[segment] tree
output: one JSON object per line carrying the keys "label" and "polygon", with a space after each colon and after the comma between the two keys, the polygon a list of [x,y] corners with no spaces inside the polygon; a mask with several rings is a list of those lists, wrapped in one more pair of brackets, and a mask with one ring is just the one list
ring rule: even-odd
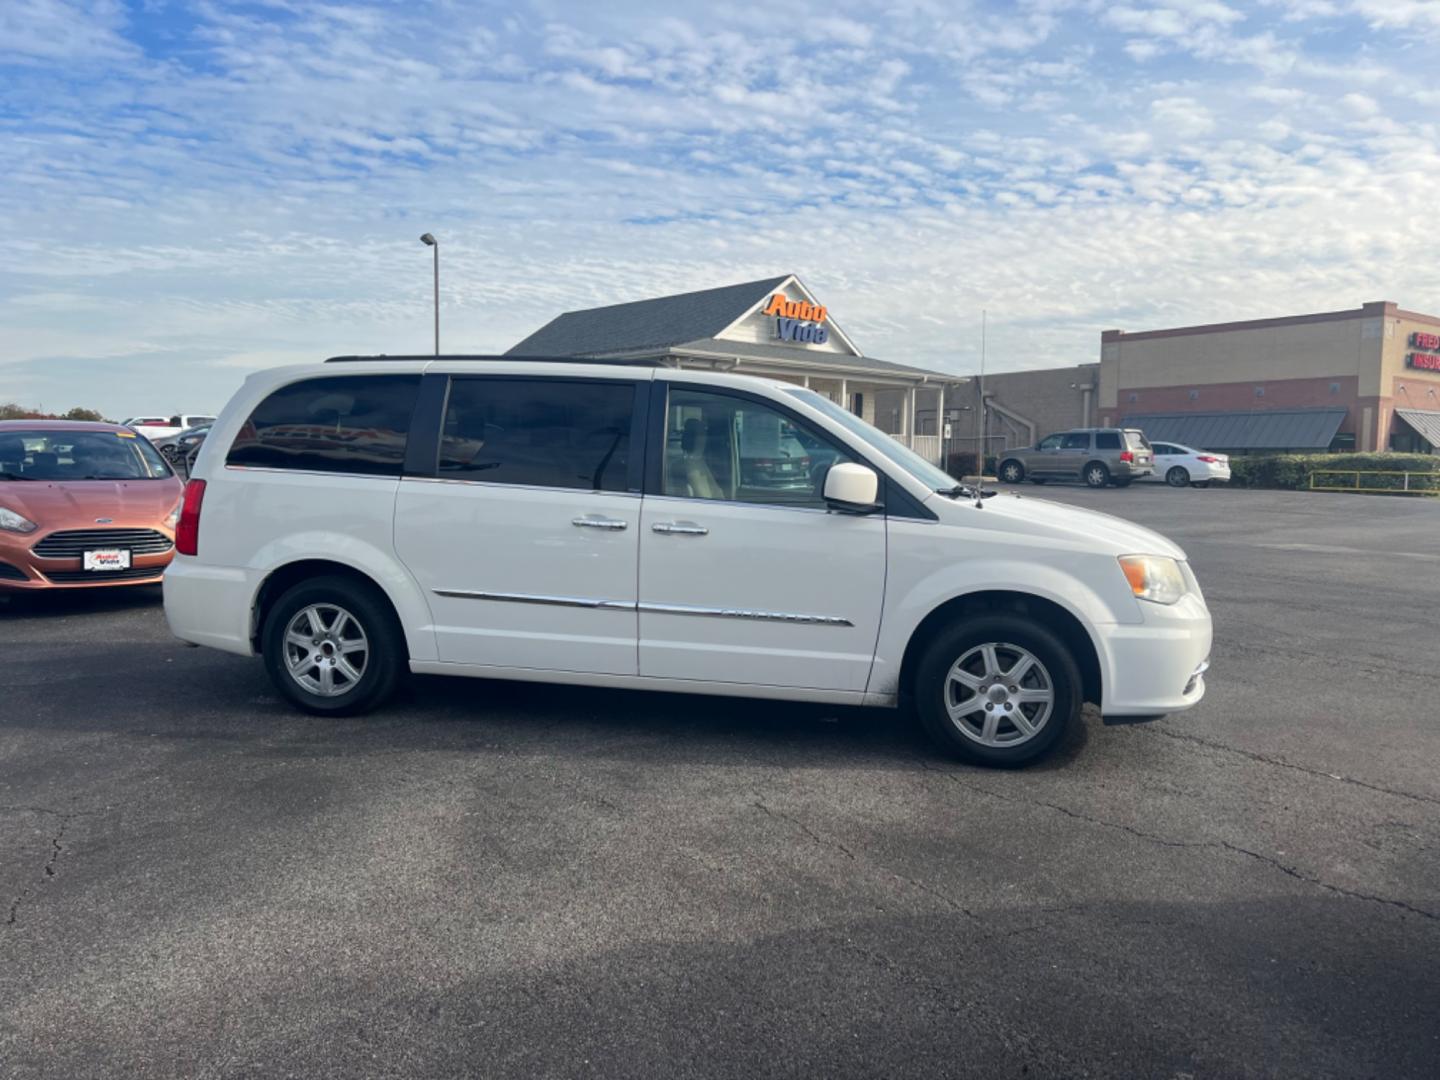
{"label": "tree", "polygon": [[12,402],[0,404],[0,420],[42,420],[59,419],[100,422],[105,420],[99,411],[82,407],[74,407],[64,414],[47,413],[42,410],[27,407]]}

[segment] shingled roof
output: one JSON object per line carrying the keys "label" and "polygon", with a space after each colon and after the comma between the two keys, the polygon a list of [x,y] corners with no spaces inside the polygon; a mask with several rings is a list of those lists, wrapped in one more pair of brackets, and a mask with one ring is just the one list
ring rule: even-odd
{"label": "shingled roof", "polygon": [[534,356],[589,356],[665,347],[717,336],[790,277],[782,276],[682,294],[563,313],[508,350],[507,355]]}

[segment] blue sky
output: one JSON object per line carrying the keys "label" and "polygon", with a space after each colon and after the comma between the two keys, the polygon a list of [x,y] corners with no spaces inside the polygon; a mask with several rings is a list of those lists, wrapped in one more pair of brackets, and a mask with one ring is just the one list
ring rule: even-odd
{"label": "blue sky", "polygon": [[428,229],[442,240],[443,342],[448,351],[501,351],[560,311],[795,271],[864,350],[882,358],[966,372],[975,366],[980,308],[988,308],[994,369],[1049,366],[1097,359],[1099,332],[1357,306],[1375,298],[1440,312],[1440,264],[1432,250],[1440,204],[1440,0],[1222,0],[827,3],[358,3],[6,0],[0,21],[0,400],[99,407],[108,414],[217,408],[252,369],[339,353],[425,351],[431,343]]}

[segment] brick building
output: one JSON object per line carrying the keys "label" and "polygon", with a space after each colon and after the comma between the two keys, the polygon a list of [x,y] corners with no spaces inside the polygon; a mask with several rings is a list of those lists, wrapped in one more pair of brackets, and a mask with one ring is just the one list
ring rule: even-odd
{"label": "brick building", "polygon": [[1142,427],[1150,438],[1227,451],[1401,450],[1433,453],[1440,449],[1440,317],[1401,310],[1394,302],[1378,301],[1348,310],[1129,333],[1113,329],[1102,332],[1097,422]]}

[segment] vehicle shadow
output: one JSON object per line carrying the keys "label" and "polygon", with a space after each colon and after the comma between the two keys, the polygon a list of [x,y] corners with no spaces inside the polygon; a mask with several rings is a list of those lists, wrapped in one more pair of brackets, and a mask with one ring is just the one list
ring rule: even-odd
{"label": "vehicle shadow", "polygon": [[158,607],[162,604],[161,584],[154,584],[83,588],[0,592],[0,620],[10,617],[42,618],[119,612]]}

